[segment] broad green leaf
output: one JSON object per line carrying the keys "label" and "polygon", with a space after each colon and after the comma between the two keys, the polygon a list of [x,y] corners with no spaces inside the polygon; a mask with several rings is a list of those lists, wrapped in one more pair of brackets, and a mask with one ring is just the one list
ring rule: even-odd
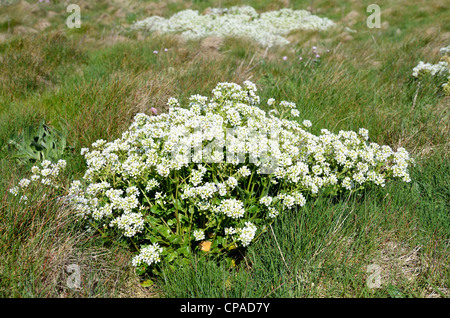
{"label": "broad green leaf", "polygon": [[140,283],[142,287],[150,287],[155,283],[151,280],[149,279],[147,280],[146,280]]}
{"label": "broad green leaf", "polygon": [[187,257],[189,256],[190,252],[189,246],[184,246],[179,248],[178,247],[177,251]]}
{"label": "broad green leaf", "polygon": [[260,208],[258,206],[254,205],[252,205],[248,210],[248,211],[250,214],[254,214],[258,212]]}
{"label": "broad green leaf", "polygon": [[174,251],[170,253],[169,252],[166,258],[168,262],[172,262],[178,255],[179,254],[175,251]]}

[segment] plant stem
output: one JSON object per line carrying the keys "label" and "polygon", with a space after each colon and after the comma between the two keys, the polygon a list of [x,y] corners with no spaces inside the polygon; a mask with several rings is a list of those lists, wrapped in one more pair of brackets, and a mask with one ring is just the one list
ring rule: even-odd
{"label": "plant stem", "polygon": [[291,274],[291,272],[287,264],[285,259],[278,242],[274,232],[271,223],[269,226],[271,230],[272,234],[275,239],[275,241],[277,245],[279,251],[283,261],[286,267],[288,272]]}

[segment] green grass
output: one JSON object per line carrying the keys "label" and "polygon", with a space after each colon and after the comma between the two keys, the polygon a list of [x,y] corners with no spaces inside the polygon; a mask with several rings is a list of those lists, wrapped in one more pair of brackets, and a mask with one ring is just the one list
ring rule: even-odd
{"label": "green grass", "polygon": [[[341,29],[324,32],[298,32],[292,35],[293,43],[290,48],[273,48],[267,51],[248,41],[240,39],[225,39],[212,48],[205,48],[200,41],[181,42],[174,36],[153,35],[125,30],[121,26],[156,13],[167,17],[187,7],[186,2],[133,1],[134,7],[103,0],[82,8],[82,29],[65,28],[65,4],[61,1],[50,5],[28,2],[38,9],[29,14],[17,5],[6,6],[0,15],[0,64],[0,287],[1,297],[308,297],[449,297],[450,171],[448,151],[449,129],[449,98],[443,96],[435,81],[425,80],[418,86],[411,76],[412,68],[420,61],[437,62],[439,48],[448,45],[449,25],[444,23],[449,7],[443,0],[424,5],[422,1],[392,1],[382,6],[382,19],[390,25],[381,29],[368,29],[365,24],[367,1],[354,3],[326,0],[312,2],[315,13],[341,22],[353,10],[361,16],[352,27],[356,33]],[[14,160],[7,142],[30,125],[38,125],[43,119],[48,126],[67,131],[68,150],[64,155],[69,167],[62,177],[66,183],[83,175],[83,162],[78,151],[100,138],[111,140],[120,136],[137,112],[149,112],[152,106],[164,113],[167,99],[172,96],[183,102],[192,94],[208,95],[219,81],[240,82],[248,79],[256,83],[264,104],[269,97],[296,102],[302,119],[312,120],[314,133],[325,127],[333,132],[368,128],[372,141],[397,147],[403,146],[417,158],[417,165],[411,172],[412,183],[406,184],[396,182],[349,197],[310,199],[302,209],[281,214],[268,232],[238,257],[236,267],[230,269],[223,260],[196,255],[187,268],[170,269],[161,263],[161,276],[140,278],[155,281],[152,287],[142,288],[130,264],[131,253],[126,247],[114,244],[96,233],[86,233],[68,208],[50,192],[45,198],[38,188],[29,206],[8,195],[8,189],[28,173],[32,163],[21,165]],[[66,266],[77,263],[81,268],[82,290],[68,289]],[[381,288],[369,288],[367,266],[381,266]],[[244,1],[261,11],[279,9],[285,6],[283,1],[260,1]],[[235,5],[238,1],[193,1],[191,8],[202,11],[209,7]],[[17,26],[33,28],[43,19],[51,24],[48,28],[39,32],[19,34]],[[319,63],[308,62],[313,44],[322,51]],[[304,9],[312,3],[308,1],[291,1],[291,8]]]}
{"label": "green grass", "polygon": [[[377,189],[336,202],[327,198],[320,197],[303,208],[280,216],[269,231],[255,244],[251,245],[237,267],[230,271],[221,262],[193,260],[191,268],[171,270],[165,269],[161,287],[172,297],[388,297],[393,286],[397,287],[403,297],[426,297],[434,291],[432,286],[442,286],[448,283],[450,271],[445,261],[449,251],[448,242],[450,235],[448,208],[448,188],[442,189],[442,184],[447,183],[449,165],[438,156],[420,169],[442,176],[440,182],[436,180],[424,180],[419,184],[406,185],[390,184],[384,190]],[[381,267],[382,288],[370,288],[367,284],[368,275],[367,267],[373,264]],[[428,191],[436,194],[427,198]]]}

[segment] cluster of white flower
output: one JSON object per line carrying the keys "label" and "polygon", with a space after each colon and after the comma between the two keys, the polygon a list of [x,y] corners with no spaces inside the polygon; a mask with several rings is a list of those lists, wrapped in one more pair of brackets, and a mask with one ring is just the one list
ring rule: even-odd
{"label": "cluster of white flower", "polygon": [[444,47],[440,49],[440,54],[443,56],[450,56],[450,46],[446,46],[448,47]]}
{"label": "cluster of white flower", "polygon": [[240,218],[244,216],[245,211],[243,203],[239,200],[232,198],[234,199],[226,199],[222,201],[219,207],[218,207],[220,212],[231,218]]}
{"label": "cluster of white flower", "polygon": [[149,192],[155,188],[159,186],[159,182],[155,179],[150,179],[147,183],[145,190],[148,192]]}
{"label": "cluster of white flower", "polygon": [[[59,186],[57,181],[55,181],[59,175],[61,170],[63,170],[66,166],[66,161],[61,159],[57,163],[53,163],[48,160],[43,160],[40,164],[41,168],[35,165],[31,168],[32,175],[31,175],[30,179],[24,178],[19,181],[18,186],[13,187],[9,189],[9,192],[15,196],[19,195],[21,192],[25,192],[32,182],[39,182],[44,185],[52,186],[58,188]],[[28,198],[25,194],[21,196],[20,201],[27,202]]]}
{"label": "cluster of white flower", "polygon": [[209,36],[228,37],[243,37],[250,38],[263,46],[285,45],[290,43],[284,36],[295,30],[326,30],[336,25],[334,22],[327,18],[321,18],[305,10],[293,10],[288,8],[284,8],[278,11],[271,11],[259,13],[253,8],[249,6],[236,6],[226,9],[222,9],[214,8],[209,10],[207,14],[200,15],[198,11],[190,10],[186,10],[178,12],[168,19],[158,16],[152,16],[143,20],[135,22],[133,28],[139,29],[144,28],[151,31],[156,31],[164,33],[179,33],[183,37],[189,39],[197,39]]}
{"label": "cluster of white flower", "polygon": [[[358,132],[340,131],[336,135],[325,129],[317,136],[305,130],[312,125],[309,120],[282,119],[271,116],[257,106],[260,101],[254,84],[247,81],[242,86],[234,83],[219,83],[213,91],[211,98],[195,95],[190,98],[190,108],[182,108],[174,98],[169,100],[169,112],[154,116],[137,114],[128,130],[118,139],[111,142],[100,141],[92,145],[92,150],[82,149],[88,166],[82,182],[76,180],[71,184],[68,197],[77,211],[83,216],[116,227],[130,237],[142,232],[147,221],[145,215],[153,213],[150,207],[158,205],[174,210],[176,203],[168,198],[167,180],[176,180],[176,174],[183,175],[179,184],[179,199],[183,200],[185,205],[213,218],[222,218],[225,235],[231,235],[245,247],[254,239],[258,227],[248,219],[255,213],[247,213],[247,202],[240,194],[250,181],[259,184],[276,184],[280,192],[261,195],[253,204],[259,205],[258,211],[263,219],[270,221],[285,209],[305,205],[308,192],[314,194],[328,187],[353,190],[370,183],[382,186],[390,176],[409,182],[408,166],[414,162],[405,149],[401,148],[396,151],[369,141],[369,132],[362,128]],[[159,247],[146,249],[136,261],[150,263],[159,258]],[[272,107],[284,107],[290,111],[296,108],[296,104],[270,99]],[[193,224],[194,228],[203,227],[193,233],[195,240],[203,239],[205,231],[216,231],[199,224]],[[214,158],[207,155],[215,151],[221,153]],[[211,167],[216,167],[215,174],[210,173]]]}
{"label": "cluster of white flower", "polygon": [[197,229],[193,231],[193,233],[195,240],[200,241],[200,240],[204,240],[205,239],[205,235],[204,230],[198,229]]}
{"label": "cluster of white flower", "polygon": [[130,237],[132,237],[143,230],[144,226],[144,220],[141,214],[139,213],[126,213],[117,218],[112,221],[111,221],[110,225],[111,227],[116,226],[121,230],[123,230],[125,236]]}
{"label": "cluster of white flower", "polygon": [[421,60],[418,65],[415,67],[413,69],[412,75],[417,78],[426,74],[430,74],[432,76],[438,75],[437,76],[445,75],[450,71],[449,66],[447,62],[443,61],[439,61],[437,64],[425,63]]}
{"label": "cluster of white flower", "polygon": [[253,223],[249,222],[245,222],[245,227],[241,228],[237,230],[237,234],[239,235],[238,240],[241,241],[242,246],[245,246],[249,245],[255,236],[257,229],[257,228]]}
{"label": "cluster of white flower", "polygon": [[207,170],[206,168],[201,165],[199,165],[198,170],[193,170],[191,174],[190,180],[193,185],[196,186],[202,182],[202,179]]}
{"label": "cluster of white flower", "polygon": [[240,228],[236,228],[232,227],[225,228],[225,235],[227,236],[231,236],[235,237],[236,240],[241,242],[242,246],[246,246],[249,245],[254,238],[257,230],[257,227],[251,222],[245,222],[245,226]]}
{"label": "cluster of white flower", "polygon": [[155,244],[141,248],[140,253],[132,259],[132,262],[133,266],[138,266],[144,263],[148,265],[149,266],[160,261],[163,250],[158,244],[159,243],[155,243]]}
{"label": "cluster of white flower", "polygon": [[273,218],[272,219],[278,216],[279,215],[279,211],[273,207],[269,207],[269,212],[268,214],[269,218]]}
{"label": "cluster of white flower", "polygon": [[440,48],[440,52],[442,56],[441,60],[437,64],[425,63],[423,61],[419,61],[419,64],[414,68],[412,73],[413,77],[418,78],[427,74],[434,76],[445,76],[450,73],[449,59],[450,53],[450,46]]}
{"label": "cluster of white flower", "polygon": [[247,166],[244,166],[240,168],[237,170],[237,174],[238,173],[240,177],[244,177],[244,178],[251,175],[251,171],[250,170]]}
{"label": "cluster of white flower", "polygon": [[442,85],[444,92],[446,95],[450,95],[450,76],[447,77],[447,82]]}
{"label": "cluster of white flower", "polygon": [[272,200],[273,198],[269,196],[265,196],[260,199],[260,203],[268,207],[272,202]]}
{"label": "cluster of white flower", "polygon": [[[450,46],[448,46],[446,47],[442,48],[441,47],[440,52],[443,57],[442,59],[446,60],[449,64],[450,62]],[[447,79],[445,83],[443,84],[442,85],[443,90],[445,94],[445,95],[450,96],[450,66]]]}
{"label": "cluster of white flower", "polygon": [[[196,187],[185,186],[182,190],[181,197],[182,199],[193,198],[197,198],[203,200],[207,200],[212,198],[216,192],[220,191],[219,184],[217,184],[208,182],[203,185]],[[225,190],[226,192],[226,187]]]}

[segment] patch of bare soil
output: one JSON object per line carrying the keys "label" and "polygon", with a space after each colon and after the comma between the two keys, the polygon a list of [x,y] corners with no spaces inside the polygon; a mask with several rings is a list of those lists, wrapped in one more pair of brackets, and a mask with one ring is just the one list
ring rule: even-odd
{"label": "patch of bare soil", "polygon": [[210,36],[212,37],[207,37],[201,41],[200,46],[200,54],[204,57],[208,59],[214,59],[220,56],[220,49],[223,43],[223,39],[219,37]]}

